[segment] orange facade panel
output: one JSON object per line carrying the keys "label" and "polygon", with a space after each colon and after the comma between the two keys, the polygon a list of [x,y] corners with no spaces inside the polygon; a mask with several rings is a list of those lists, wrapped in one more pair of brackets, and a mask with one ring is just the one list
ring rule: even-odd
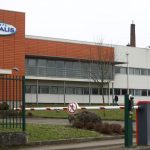
{"label": "orange facade panel", "polygon": [[0,63],[0,67],[4,69],[11,69],[15,67],[17,67],[19,70],[18,75],[24,75],[25,73],[25,69],[24,71],[25,65],[25,15],[24,13],[8,11],[4,10],[0,10],[0,18],[1,22],[11,25],[13,25],[16,29],[17,30],[15,34],[4,36],[0,36],[0,58],[1,56]]}
{"label": "orange facade panel", "polygon": [[72,43],[64,42],[52,41],[46,40],[34,39],[26,38],[25,46],[26,46],[25,50],[25,54],[27,55],[36,56],[56,57],[67,58],[81,59],[86,60],[92,60],[105,61],[109,61],[113,62],[114,60],[114,48],[112,47],[100,46],[85,44]]}

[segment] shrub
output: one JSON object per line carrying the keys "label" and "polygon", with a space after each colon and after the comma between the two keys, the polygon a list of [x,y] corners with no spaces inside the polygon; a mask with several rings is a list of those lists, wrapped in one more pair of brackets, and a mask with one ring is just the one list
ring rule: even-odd
{"label": "shrub", "polygon": [[33,116],[32,112],[29,111],[27,114],[27,116],[32,117]]}
{"label": "shrub", "polygon": [[104,123],[102,127],[101,133],[108,134],[112,134],[112,130],[109,124],[108,123]]}
{"label": "shrub", "polygon": [[0,104],[0,110],[9,110],[9,104],[8,106],[7,102],[3,102],[1,103]]}
{"label": "shrub", "polygon": [[73,127],[80,128],[84,128],[84,126],[83,122],[79,121],[75,121],[73,125]]}
{"label": "shrub", "polygon": [[123,130],[120,124],[110,124],[110,128],[111,128],[113,133],[122,134],[123,132]]}
{"label": "shrub", "polygon": [[93,129],[95,124],[97,123],[101,124],[102,122],[101,117],[97,115],[94,113],[88,111],[84,111],[77,113],[78,114],[70,115],[68,117],[68,119],[71,125],[73,125],[75,128],[77,123],[78,125],[78,122],[82,123],[83,127],[83,128],[92,129]]}
{"label": "shrub", "polygon": [[102,130],[103,124],[101,123],[96,123],[94,126],[94,130],[98,132],[101,132]]}
{"label": "shrub", "polygon": [[94,123],[92,122],[88,122],[85,127],[85,128],[89,130],[94,129]]}

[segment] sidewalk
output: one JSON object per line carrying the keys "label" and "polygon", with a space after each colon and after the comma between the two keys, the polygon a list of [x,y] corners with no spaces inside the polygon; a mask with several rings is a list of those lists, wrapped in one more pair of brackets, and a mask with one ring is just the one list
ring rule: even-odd
{"label": "sidewalk", "polygon": [[[40,143],[36,145],[36,143],[32,143],[27,145],[29,146],[19,147],[12,148],[9,150],[128,150],[150,150],[150,146],[138,147],[134,145],[132,148],[124,148],[124,139],[122,138],[116,139],[114,136],[113,138],[97,140],[95,139],[97,141],[92,141],[92,139],[88,141],[84,142],[79,140],[79,141],[74,140],[74,142],[69,140],[64,142],[58,142],[60,141],[52,142],[48,141],[44,143],[41,143],[41,146]],[[135,142],[135,137],[133,140],[134,144]]]}

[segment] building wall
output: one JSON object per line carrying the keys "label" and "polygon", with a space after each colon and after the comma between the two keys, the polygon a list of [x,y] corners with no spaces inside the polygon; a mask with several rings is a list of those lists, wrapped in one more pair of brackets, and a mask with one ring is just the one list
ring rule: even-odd
{"label": "building wall", "polygon": [[[117,66],[126,67],[127,67],[127,53],[128,55],[128,64],[129,68],[133,68],[146,69],[150,70],[150,49],[145,48],[141,48],[124,46],[115,45],[114,47],[115,49],[115,61],[118,61],[125,62],[125,64],[119,65]],[[149,90],[150,88],[150,78],[149,74],[147,75],[137,75],[129,74],[128,79],[129,85],[129,89],[144,89]],[[125,88],[123,89],[127,88],[127,74],[115,74],[114,84],[114,88],[119,88],[117,89]],[[150,100],[150,96],[136,96],[135,94],[135,101],[142,100]],[[124,101],[124,97],[125,96],[121,95],[119,97],[120,102],[123,103]]]}
{"label": "building wall", "polygon": [[0,67],[4,69],[11,69],[15,67],[17,67],[19,70],[20,71],[16,74],[23,75],[24,75],[25,71],[25,34],[25,15],[24,13],[8,11],[4,10],[0,10],[0,21],[14,26],[17,30],[16,34],[5,36],[0,36]]}
{"label": "building wall", "polygon": [[82,44],[73,43],[65,42],[54,41],[48,40],[36,39],[26,38],[26,55],[33,56],[59,57],[67,58],[71,58],[89,60],[94,60],[109,61],[113,62],[114,60],[114,49],[113,47],[101,46],[98,47],[94,45]]}

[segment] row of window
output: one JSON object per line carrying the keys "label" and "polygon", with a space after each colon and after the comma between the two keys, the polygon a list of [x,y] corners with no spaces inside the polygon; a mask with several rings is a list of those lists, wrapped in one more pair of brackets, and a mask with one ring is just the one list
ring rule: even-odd
{"label": "row of window", "polygon": [[[63,93],[70,94],[84,95],[88,95],[89,93],[89,88],[85,87],[66,87],[64,91],[64,87],[62,86],[39,86],[38,89],[38,93],[45,94],[65,94]],[[35,93],[33,94],[37,93],[37,86],[35,85],[26,85],[26,93]],[[99,92],[98,88],[92,88],[92,94],[97,94],[95,95],[99,94]]]}
{"label": "row of window", "polygon": [[[134,75],[150,75],[150,69],[138,68],[133,68],[129,67],[129,74]],[[123,74],[127,74],[127,70],[128,72],[127,67],[115,67],[115,73]]]}
{"label": "row of window", "polygon": [[[38,90],[38,93],[43,94],[68,94],[85,95],[89,95],[90,92],[93,95],[102,95],[102,93],[101,89],[97,88],[81,87],[67,87],[66,86],[65,91],[63,86],[39,86],[37,91],[37,86],[35,85],[26,85],[26,93],[31,93],[36,94]],[[136,96],[150,96],[150,90],[144,89],[129,89],[129,93]],[[127,89],[123,89],[115,88],[114,91],[114,95],[123,95],[127,94]],[[105,89],[103,91],[104,95],[108,95],[109,92],[107,88],[103,88]],[[113,92],[111,88],[110,90],[110,94],[111,96]]]}
{"label": "row of window", "polygon": [[[136,96],[150,96],[150,90],[146,89],[129,89],[129,93]],[[115,88],[114,90],[114,94],[117,95],[123,95],[127,94],[127,89],[121,89]]]}
{"label": "row of window", "polygon": [[59,77],[82,78],[86,78],[86,79],[90,78],[91,75],[94,75],[94,78],[100,79],[102,75],[102,73],[106,80],[107,79],[112,79],[113,77],[113,65],[109,63],[91,62],[93,63],[88,62],[84,62],[59,60],[40,59],[36,58],[26,58],[26,75],[39,76],[50,77],[48,76]]}

